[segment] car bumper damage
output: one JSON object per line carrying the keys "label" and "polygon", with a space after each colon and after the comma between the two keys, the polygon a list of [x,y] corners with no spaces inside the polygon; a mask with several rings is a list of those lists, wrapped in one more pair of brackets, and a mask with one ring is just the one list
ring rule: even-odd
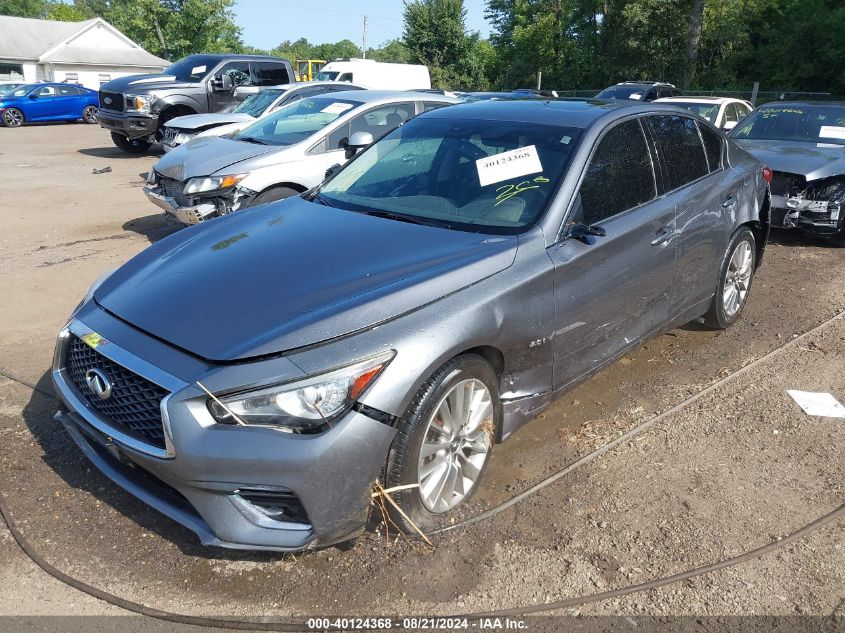
{"label": "car bumper damage", "polygon": [[124,135],[130,140],[146,138],[155,135],[158,128],[158,116],[130,115],[123,113],[100,109],[98,116],[98,122],[102,128]]}
{"label": "car bumper damage", "polygon": [[220,215],[225,215],[237,211],[246,206],[258,193],[238,186],[225,190],[197,195],[185,195],[183,191],[185,183],[175,180],[163,178],[153,171],[148,178],[147,185],[144,189],[145,194],[150,201],[183,224],[187,225],[196,224]]}
{"label": "car bumper damage", "polygon": [[797,228],[807,230],[822,235],[831,235],[837,233],[845,228],[845,176],[840,176],[807,182],[803,176],[775,171],[771,187],[772,226],[787,228]]}
{"label": "car bumper damage", "polygon": [[[266,428],[214,424],[207,414],[205,395],[188,382],[178,379],[109,341],[90,347],[91,328],[74,319],[60,335],[54,360],[53,379],[62,406],[56,416],[86,457],[108,478],[144,502],[196,534],[203,544],[235,549],[295,551],[342,542],[362,532],[369,513],[371,488],[385,461],[395,429],[354,409],[321,434],[297,435]],[[119,399],[115,410],[101,403],[85,384],[85,364],[107,368],[113,379],[115,397],[122,399],[128,382],[134,395],[132,406]],[[153,381],[167,395],[161,399],[154,424],[144,427],[120,417],[121,407],[138,407],[139,394],[145,394]],[[251,373],[245,365],[228,368],[232,374]],[[80,353],[79,340],[86,342]]]}

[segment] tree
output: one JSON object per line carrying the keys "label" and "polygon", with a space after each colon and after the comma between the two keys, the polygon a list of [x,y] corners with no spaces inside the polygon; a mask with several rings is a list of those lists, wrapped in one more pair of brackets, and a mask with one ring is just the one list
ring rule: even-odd
{"label": "tree", "polygon": [[46,19],[70,22],[74,22],[83,21],[94,17],[91,13],[85,10],[84,5],[71,5],[60,1],[49,4]]}
{"label": "tree", "polygon": [[0,0],[0,15],[5,15],[18,17],[41,18],[45,17],[48,8],[46,0]]}
{"label": "tree", "polygon": [[409,63],[410,59],[410,52],[402,40],[398,39],[394,39],[379,47],[368,52],[368,56],[378,61],[392,63]]}
{"label": "tree", "polygon": [[404,39],[411,62],[428,65],[434,86],[451,89],[476,89],[486,82],[484,69],[479,62],[483,59],[479,45],[480,37],[478,33],[468,33],[465,25],[466,15],[463,0],[406,0],[404,16]]}

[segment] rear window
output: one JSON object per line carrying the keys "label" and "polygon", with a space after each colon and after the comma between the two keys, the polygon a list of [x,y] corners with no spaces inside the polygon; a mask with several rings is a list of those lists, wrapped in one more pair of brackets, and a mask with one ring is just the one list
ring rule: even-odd
{"label": "rear window", "polygon": [[708,174],[709,172],[707,160],[695,120],[687,117],[674,115],[657,115],[648,117],[648,121],[656,140],[663,159],[663,163],[668,181],[668,189],[672,190],[683,186]]}
{"label": "rear window", "polygon": [[291,81],[286,65],[276,62],[253,62],[252,66],[256,84],[262,86],[276,86],[286,84]]}
{"label": "rear window", "polygon": [[644,96],[649,90],[651,86],[633,85],[618,85],[605,89],[596,95],[596,99],[623,99],[642,100]]}
{"label": "rear window", "polygon": [[666,105],[682,108],[691,112],[709,121],[714,124],[716,123],[719,111],[719,104],[707,103],[685,102],[674,101],[670,102],[666,102]]}

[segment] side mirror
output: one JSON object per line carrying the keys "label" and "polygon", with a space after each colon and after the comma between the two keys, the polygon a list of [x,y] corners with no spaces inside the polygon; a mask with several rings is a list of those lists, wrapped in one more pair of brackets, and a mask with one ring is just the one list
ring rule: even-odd
{"label": "side mirror", "polygon": [[727,132],[732,130],[737,126],[737,122],[735,121],[730,121],[723,123],[722,129]]}
{"label": "side mirror", "polygon": [[324,178],[327,179],[334,175],[341,168],[341,164],[335,164],[331,166],[325,171]]}
{"label": "side mirror", "polygon": [[580,223],[572,223],[567,233],[567,237],[579,240],[586,244],[591,245],[595,242],[595,237],[606,237],[606,230],[600,226],[594,225],[587,225]]}
{"label": "side mirror", "polygon": [[38,93],[34,93],[36,92],[29,94],[28,97],[30,99],[38,99],[39,97]]}
{"label": "side mirror", "polygon": [[212,81],[212,86],[214,91],[221,92],[228,92],[232,90],[233,84],[231,76],[226,74],[216,76]]}
{"label": "side mirror", "polygon": [[348,159],[352,158],[357,152],[373,143],[374,139],[372,134],[368,132],[359,131],[353,133],[349,138],[345,145],[346,157]]}

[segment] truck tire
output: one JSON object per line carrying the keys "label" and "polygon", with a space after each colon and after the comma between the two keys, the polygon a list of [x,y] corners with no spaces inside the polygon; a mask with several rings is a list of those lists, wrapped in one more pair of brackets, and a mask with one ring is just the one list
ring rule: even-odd
{"label": "truck tire", "polygon": [[144,139],[128,139],[126,136],[112,131],[111,136],[112,140],[116,147],[117,147],[123,151],[132,154],[142,154],[146,152],[152,144]]}

